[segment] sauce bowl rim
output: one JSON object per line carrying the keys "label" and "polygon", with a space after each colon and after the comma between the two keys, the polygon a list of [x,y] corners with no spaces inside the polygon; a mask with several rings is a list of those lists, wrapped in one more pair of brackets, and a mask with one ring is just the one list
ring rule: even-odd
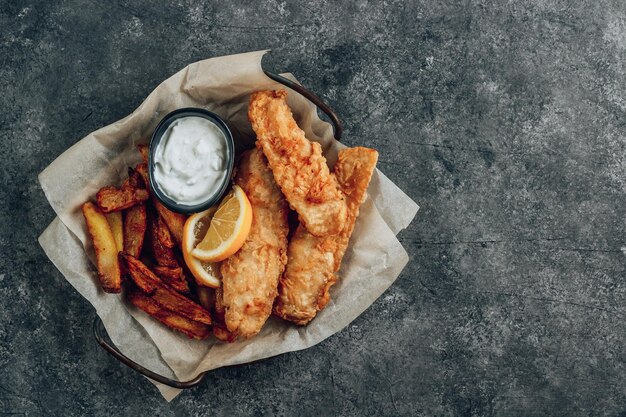
{"label": "sauce bowl rim", "polygon": [[[165,115],[158,124],[154,131],[150,140],[149,148],[148,169],[148,177],[150,187],[157,199],[169,209],[178,213],[185,214],[190,214],[199,212],[207,209],[213,206],[219,202],[225,193],[229,186],[234,166],[235,153],[234,140],[231,132],[226,123],[219,115],[206,109],[193,107],[186,107],[177,109]],[[208,199],[201,203],[193,205],[188,205],[179,203],[167,196],[160,188],[159,184],[154,178],[154,173],[155,165],[153,156],[165,133],[171,124],[175,121],[187,117],[201,117],[210,121],[219,127],[224,135],[226,142],[226,153],[227,161],[226,174],[217,191]]]}

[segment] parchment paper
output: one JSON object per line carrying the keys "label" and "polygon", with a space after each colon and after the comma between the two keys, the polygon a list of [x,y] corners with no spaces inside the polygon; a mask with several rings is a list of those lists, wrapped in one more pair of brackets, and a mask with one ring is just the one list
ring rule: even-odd
{"label": "parchment paper", "polygon": [[[244,363],[310,347],[344,328],[378,298],[395,280],[408,261],[408,255],[394,235],[410,223],[419,208],[415,203],[378,170],[374,175],[339,273],[340,279],[331,291],[331,301],[307,327],[299,327],[271,317],[260,334],[249,340],[226,344],[213,339],[196,341],[170,330],[124,301],[120,295],[105,294],[100,288],[93,263],[94,255],[80,208],[83,202],[93,199],[97,190],[106,185],[119,185],[126,176],[126,169],[140,161],[135,145],[148,142],[154,128],[166,113],[182,107],[200,107],[215,112],[227,120],[235,138],[236,147],[239,151],[253,146],[254,136],[247,118],[248,94],[261,89],[286,88],[265,77],[261,67],[261,60],[266,50],[209,59],[189,65],[159,85],[132,114],[83,138],[51,163],[39,176],[40,183],[57,217],[40,236],[39,241],[47,255],[74,288],[94,306],[113,342],[130,358],[157,372],[184,380],[192,378],[201,372],[224,366]],[[288,101],[299,125],[310,139],[321,143],[330,165],[334,164],[338,152],[343,146],[333,138],[331,125],[319,119],[314,105],[295,92],[289,91]],[[166,400],[170,401],[181,391],[155,383]]]}

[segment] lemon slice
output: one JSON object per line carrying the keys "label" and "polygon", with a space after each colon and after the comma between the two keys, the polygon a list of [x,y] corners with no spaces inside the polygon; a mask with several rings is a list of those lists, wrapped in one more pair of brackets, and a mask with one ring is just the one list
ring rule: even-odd
{"label": "lemon slice", "polygon": [[[244,242],[250,230],[252,219],[252,209],[249,201],[242,189],[238,186],[234,186],[232,191],[224,198],[215,212],[212,217],[207,231],[202,239],[191,252],[192,256],[202,261],[213,262],[218,262],[223,260],[232,255],[240,249]],[[200,231],[195,231],[194,235],[197,233],[201,235]]]}
{"label": "lemon slice", "polygon": [[197,244],[201,241],[209,227],[211,219],[218,207],[213,207],[205,211],[193,215],[188,218],[184,225],[182,251],[184,260],[188,268],[195,278],[198,285],[207,287],[218,288],[221,284],[221,278],[219,270],[219,263],[207,262],[201,261],[192,256],[191,253]]}

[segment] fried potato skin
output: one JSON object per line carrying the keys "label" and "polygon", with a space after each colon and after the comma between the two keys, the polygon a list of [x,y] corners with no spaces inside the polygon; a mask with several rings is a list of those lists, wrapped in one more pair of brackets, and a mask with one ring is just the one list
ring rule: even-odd
{"label": "fried potato skin", "polygon": [[135,257],[124,253],[120,253],[120,259],[123,259],[129,271],[131,278],[139,288],[156,302],[169,310],[173,311],[177,314],[187,318],[191,320],[200,322],[208,325],[212,323],[211,315],[203,307],[182,295],[177,292],[152,272],[148,267]]}
{"label": "fried potato skin", "polygon": [[174,267],[154,266],[152,269],[155,274],[179,293],[187,294],[190,293],[190,289],[181,267]]}
{"label": "fried potato skin", "polygon": [[170,328],[181,332],[191,338],[200,340],[205,339],[210,335],[211,331],[208,325],[191,320],[163,307],[153,299],[143,294],[139,291],[134,289],[128,289],[126,298],[134,305]]}
{"label": "fried potato skin", "polygon": [[173,311],[182,316],[194,321],[197,321],[209,325],[213,323],[210,314],[203,307],[175,291],[166,285],[164,284],[161,286],[157,286],[152,298],[161,305],[168,309]]}
{"label": "fried potato skin", "polygon": [[153,256],[159,266],[173,267],[171,268],[179,267],[179,265],[173,249],[162,244],[161,240],[163,233],[159,226],[159,216],[152,212],[151,211],[149,220],[150,236],[150,243]]}
{"label": "fried potato skin", "polygon": [[127,187],[118,188],[111,186],[107,186],[100,189],[97,194],[96,197],[98,205],[104,213],[108,213],[129,208],[143,201],[147,200],[149,196],[147,190],[139,188]]}
{"label": "fried potato skin", "polygon": [[[180,246],[182,242],[184,226],[187,216],[170,210],[162,204],[159,200],[152,196],[151,201],[159,215],[166,224],[171,236],[176,244]],[[141,176],[145,184],[149,194],[152,194],[150,190],[148,169],[146,163],[142,163],[135,166],[135,172]]]}
{"label": "fried potato skin", "polygon": [[128,170],[128,177],[122,185],[122,188],[137,188],[146,189],[147,187],[145,182],[143,178],[140,173],[133,169],[129,167]]}
{"label": "fried potato skin", "polygon": [[155,198],[152,198],[152,201],[159,215],[163,220],[167,226],[173,238],[177,245],[181,245],[183,239],[183,235],[184,225],[187,218],[185,215],[171,211]]}
{"label": "fried potato skin", "polygon": [[[145,162],[137,165],[135,169],[128,168],[128,176],[119,188],[111,186],[102,188],[96,195],[96,202],[87,202],[81,207],[96,254],[98,273],[102,288],[107,292],[121,293],[123,271],[124,277],[125,294],[130,302],[171,328],[196,339],[206,339],[211,333],[212,318],[211,314],[213,298],[205,299],[205,304],[210,300],[211,308],[206,308],[184,295],[191,294],[185,267],[174,250],[177,243],[176,238],[181,241],[186,216],[170,211],[155,199],[150,200],[148,170]],[[148,265],[158,262],[159,266],[149,267],[138,258],[148,254],[142,252],[148,227],[150,226],[149,243],[156,243],[152,249],[156,259],[144,258]],[[143,159],[147,160],[148,146],[138,146]]]}
{"label": "fried potato skin", "polygon": [[162,217],[159,215],[156,220],[156,230],[157,238],[162,245],[168,248],[173,248],[175,245],[175,243],[168,227],[165,223]]}
{"label": "fried potato skin", "polygon": [[145,187],[149,194],[150,194],[149,177],[147,165],[147,163],[141,163],[137,165],[136,164],[135,170],[141,177],[145,185]]}
{"label": "fried potato skin", "polygon": [[140,203],[130,208],[125,212],[123,237],[124,239],[123,250],[135,257],[139,257],[144,243],[147,224],[147,218],[146,207],[144,203]]}
{"label": "fried potato skin", "polygon": [[155,293],[158,283],[161,281],[145,264],[135,257],[124,252],[119,252],[119,260],[124,263],[129,274],[135,285],[145,293],[151,295]]}
{"label": "fried potato skin", "polygon": [[118,250],[114,236],[106,217],[98,207],[91,202],[87,202],[82,206],[82,210],[87,226],[87,228],[92,240],[97,262],[98,275],[103,291],[110,293],[117,293],[121,292],[121,274],[118,259]]}

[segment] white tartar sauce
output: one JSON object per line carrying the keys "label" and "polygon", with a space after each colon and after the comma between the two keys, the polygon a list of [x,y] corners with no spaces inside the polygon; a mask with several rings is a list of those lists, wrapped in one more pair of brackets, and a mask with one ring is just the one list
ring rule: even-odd
{"label": "white tartar sauce", "polygon": [[166,130],[154,153],[154,179],[158,184],[161,191],[167,196],[178,203],[191,206],[202,203],[216,193],[227,172],[227,144],[225,135],[216,124],[204,118],[193,116],[188,116],[174,121]]}

